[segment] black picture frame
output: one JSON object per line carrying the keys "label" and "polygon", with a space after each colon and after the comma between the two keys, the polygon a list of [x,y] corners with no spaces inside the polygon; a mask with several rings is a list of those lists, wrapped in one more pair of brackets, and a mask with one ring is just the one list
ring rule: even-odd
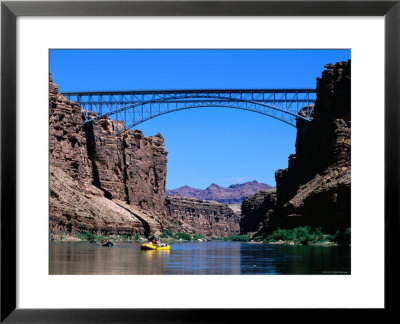
{"label": "black picture frame", "polygon": [[397,305],[395,295],[398,284],[397,268],[391,265],[392,259],[398,255],[396,240],[399,236],[399,197],[399,159],[400,151],[399,138],[400,116],[399,112],[400,94],[400,0],[388,1],[294,1],[282,1],[261,0],[257,1],[122,1],[1,1],[1,243],[1,322],[12,323],[165,323],[237,322],[242,316],[255,320],[258,316],[265,319],[267,309],[142,309],[16,309],[16,278],[16,189],[16,129],[16,17],[21,16],[385,16],[385,219],[385,311],[395,310]]}

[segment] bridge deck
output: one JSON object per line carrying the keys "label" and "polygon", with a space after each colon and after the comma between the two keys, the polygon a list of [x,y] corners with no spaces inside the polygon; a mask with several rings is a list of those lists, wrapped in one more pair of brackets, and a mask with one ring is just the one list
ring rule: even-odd
{"label": "bridge deck", "polygon": [[172,94],[201,93],[314,93],[317,91],[314,89],[299,88],[299,89],[294,88],[292,89],[181,89],[175,90],[171,89],[161,90],[133,90],[111,91],[86,91],[64,92],[61,93],[65,96],[74,96],[81,95],[79,96],[112,95],[127,95],[150,94]]}

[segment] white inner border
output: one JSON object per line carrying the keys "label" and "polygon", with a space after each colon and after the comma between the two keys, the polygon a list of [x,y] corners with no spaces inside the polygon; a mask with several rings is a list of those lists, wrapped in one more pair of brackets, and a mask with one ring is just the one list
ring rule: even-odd
{"label": "white inner border", "polygon": [[[384,113],[384,17],[331,17],[327,18],[243,17],[212,18],[192,17],[165,18],[149,17],[133,18],[129,17],[69,18],[19,17],[17,22],[18,60],[17,78],[18,108],[18,213],[17,222],[18,238],[17,259],[18,297],[17,306],[21,308],[175,308],[220,307],[224,308],[335,307],[383,307],[384,293]],[[183,276],[98,276],[48,276],[48,52],[48,48],[352,48],[352,275],[339,276],[283,276]],[[160,297],[147,302],[150,291]]]}

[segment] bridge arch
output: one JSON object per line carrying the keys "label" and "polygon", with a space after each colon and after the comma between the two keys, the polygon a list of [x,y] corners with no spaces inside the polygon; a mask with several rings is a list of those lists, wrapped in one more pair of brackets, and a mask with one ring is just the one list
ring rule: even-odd
{"label": "bridge arch", "polygon": [[[213,104],[209,103],[211,104],[196,105],[184,107],[173,110],[163,112],[159,114],[155,113],[144,118],[139,121],[128,124],[126,126],[122,131],[116,133],[119,134],[127,130],[131,129],[140,124],[154,118],[167,114],[184,110],[192,109],[207,108],[227,108],[236,109],[254,112],[263,115],[279,120],[291,126],[295,127],[295,125],[287,120],[278,116],[277,114],[274,114],[256,110],[238,107],[233,105],[218,103]],[[306,120],[305,116],[298,116],[300,118]],[[293,115],[294,118],[298,117]]]}

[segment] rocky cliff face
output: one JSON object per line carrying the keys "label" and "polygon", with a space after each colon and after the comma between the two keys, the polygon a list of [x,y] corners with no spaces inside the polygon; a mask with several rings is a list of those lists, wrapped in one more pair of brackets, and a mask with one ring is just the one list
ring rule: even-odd
{"label": "rocky cliff face", "polygon": [[321,226],[324,231],[329,232],[345,228],[350,226],[351,144],[351,120],[350,99],[351,65],[350,61],[338,63],[334,65],[328,64],[321,78],[317,79],[317,98],[312,122],[307,122],[297,119],[296,154],[289,156],[289,165],[287,169],[279,170],[275,174],[277,186],[277,202],[282,224],[288,227],[303,225]]}
{"label": "rocky cliff face", "polygon": [[204,200],[211,200],[219,202],[225,204],[234,204],[241,203],[245,197],[253,194],[259,191],[272,188],[270,185],[257,182],[255,179],[254,181],[248,182],[241,184],[233,184],[226,188],[220,186],[216,184],[212,184],[204,190],[194,188],[187,186],[182,187],[177,189],[166,190],[166,195],[172,196],[173,195],[179,195],[183,197],[187,197],[199,199]]}
{"label": "rocky cliff face", "polygon": [[50,229],[53,233],[66,232],[70,233],[92,231],[90,232],[106,235],[112,234],[127,235],[131,235],[138,234],[146,236],[150,234],[150,232],[160,228],[159,224],[153,220],[150,214],[128,205],[122,201],[108,199],[103,196],[102,191],[93,186],[90,190],[82,190],[81,183],[75,180],[69,175],[57,167],[50,166],[50,172],[49,225]]}
{"label": "rocky cliff face", "polygon": [[253,195],[246,197],[243,201],[241,207],[240,230],[240,234],[247,234],[253,237],[256,236],[265,234],[264,231],[271,226],[271,220],[274,216],[275,211],[276,207],[276,188],[272,189],[261,191]]}
{"label": "rocky cliff face", "polygon": [[166,197],[166,210],[167,218],[170,224],[169,229],[175,232],[182,232],[200,234],[209,237],[224,237],[240,233],[239,232],[239,215],[234,213],[227,205],[212,201],[207,201],[191,198],[183,198],[179,196]]}
{"label": "rocky cliff face", "polygon": [[97,122],[92,123],[85,127],[88,157],[91,163],[93,185],[102,190],[107,198],[120,200],[146,211],[151,211],[156,215],[162,216],[164,212],[164,195],[166,176],[166,153],[164,149],[164,139],[160,134],[150,137],[143,136],[142,132],[135,130],[128,130],[120,136],[116,136],[117,122],[106,119],[102,119]]}
{"label": "rocky cliff face", "polygon": [[289,156],[288,168],[276,171],[276,203],[275,212],[270,213],[273,202],[272,195],[257,195],[247,198],[242,204],[241,233],[269,233],[277,227],[286,228],[308,225],[316,227],[321,225],[323,232],[333,232],[337,230],[343,230],[350,226],[351,157],[351,116],[350,103],[351,63],[347,62],[340,62],[334,65],[328,64],[323,72],[322,77],[317,79],[317,98],[314,110],[313,120],[309,122],[298,119],[297,124],[296,153]]}
{"label": "rocky cliff face", "polygon": [[[165,219],[164,215],[166,167],[167,155],[164,148],[164,141],[160,133],[152,137],[146,137],[139,131],[132,130],[125,132],[121,136],[117,136],[115,131],[120,126],[120,122],[103,119],[82,127],[82,110],[78,104],[70,101],[58,93],[58,89],[50,77],[49,118],[50,139],[49,144],[49,155],[50,165],[63,171],[66,175],[83,194],[88,194],[119,202],[126,207],[135,209],[142,228],[148,232],[155,232],[160,230]],[[86,214],[78,207],[84,203],[74,195],[68,195],[72,200],[67,204],[61,203],[63,195],[55,195],[51,201],[50,216],[50,228],[64,228],[71,232],[81,229],[83,224],[88,224]],[[110,229],[130,227],[130,232],[137,232],[137,226],[129,220],[126,225],[116,226],[108,224],[107,218],[92,210],[93,214],[89,227],[94,230],[102,232],[106,231],[111,234]],[[50,188],[54,184],[57,178],[57,173],[52,173],[50,179]],[[64,208],[68,205],[72,208],[69,212]],[[140,212],[144,212],[143,217],[138,216]],[[54,192],[60,189],[54,188]]]}
{"label": "rocky cliff face", "polygon": [[58,86],[54,84],[50,75],[49,92],[49,161],[50,165],[58,167],[65,171],[73,179],[80,181],[82,185],[88,185],[91,181],[91,169],[88,157],[86,153],[86,139],[85,134],[82,128],[82,112],[81,108],[78,104],[68,100],[58,92]]}

